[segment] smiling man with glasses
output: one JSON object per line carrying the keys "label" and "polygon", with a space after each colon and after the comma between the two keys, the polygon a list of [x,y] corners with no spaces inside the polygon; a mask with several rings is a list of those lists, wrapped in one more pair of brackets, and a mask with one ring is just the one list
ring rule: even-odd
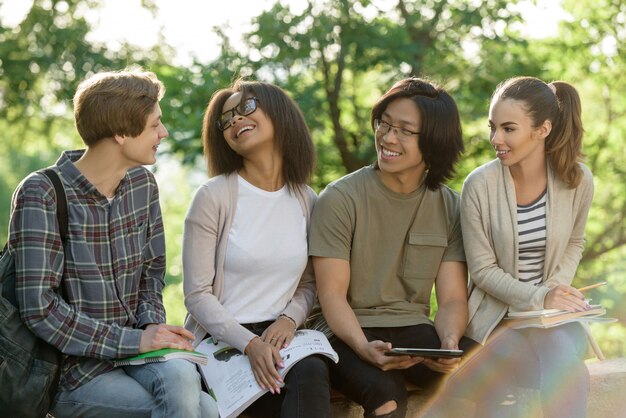
{"label": "smiling man with glasses", "polygon": [[[376,102],[371,117],[377,155],[376,162],[332,183],[321,193],[313,211],[309,241],[309,253],[313,258],[320,308],[310,319],[314,326],[333,336],[330,341],[340,357],[339,365],[329,364],[331,383],[336,390],[363,406],[366,417],[405,417],[407,405],[406,381],[425,388],[434,386],[459,365],[460,359],[427,359],[407,356],[393,357],[384,355],[393,347],[470,350],[476,343],[463,336],[467,320],[467,274],[459,218],[459,195],[442,184],[451,174],[463,148],[460,120],[455,102],[445,90],[421,79],[408,78],[398,82]],[[434,284],[439,308],[434,323],[429,318],[431,292]]]}
{"label": "smiling man with glasses", "polygon": [[419,134],[419,132],[414,132],[408,129],[401,127],[395,126],[383,120],[379,119],[374,119],[374,127],[376,134],[382,136],[388,134],[391,129],[399,140],[404,141],[408,140],[413,137],[417,137]]}

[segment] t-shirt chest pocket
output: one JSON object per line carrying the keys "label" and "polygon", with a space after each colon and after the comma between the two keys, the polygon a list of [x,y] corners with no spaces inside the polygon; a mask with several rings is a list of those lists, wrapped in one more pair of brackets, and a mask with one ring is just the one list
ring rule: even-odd
{"label": "t-shirt chest pocket", "polygon": [[448,245],[447,236],[439,234],[409,233],[405,247],[403,265],[403,277],[411,279],[435,279],[445,251]]}

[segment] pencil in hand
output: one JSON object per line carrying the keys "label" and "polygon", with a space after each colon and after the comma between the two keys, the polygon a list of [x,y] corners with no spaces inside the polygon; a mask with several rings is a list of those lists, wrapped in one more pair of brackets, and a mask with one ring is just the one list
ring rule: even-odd
{"label": "pencil in hand", "polygon": [[[576,289],[580,292],[583,292],[592,289],[608,284],[606,281],[596,283]],[[569,292],[566,292],[562,295],[567,295],[571,294]]]}
{"label": "pencil in hand", "polygon": [[576,289],[581,292],[602,286],[607,284],[606,280],[602,282],[600,282],[586,286]]}

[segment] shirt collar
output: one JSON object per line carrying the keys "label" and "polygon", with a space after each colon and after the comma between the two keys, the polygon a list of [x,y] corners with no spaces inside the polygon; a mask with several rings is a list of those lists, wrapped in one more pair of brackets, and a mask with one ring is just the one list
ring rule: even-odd
{"label": "shirt collar", "polygon": [[[97,189],[76,167],[74,163],[80,159],[85,152],[85,149],[81,149],[77,150],[73,150],[63,151],[56,164],[64,178],[85,195],[102,199],[104,203],[109,203],[105,196],[100,193]],[[115,196],[122,195],[129,186],[128,172],[121,181],[116,190]]]}

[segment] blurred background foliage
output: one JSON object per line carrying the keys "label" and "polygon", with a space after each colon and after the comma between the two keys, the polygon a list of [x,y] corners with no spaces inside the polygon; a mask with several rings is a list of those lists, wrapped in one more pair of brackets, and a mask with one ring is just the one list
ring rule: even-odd
{"label": "blurred background foliage", "polygon": [[[532,75],[547,81],[563,79],[577,86],[582,98],[587,162],[595,176],[596,191],[587,229],[587,245],[574,285],[581,286],[605,279],[610,285],[588,292],[595,302],[601,302],[619,322],[594,326],[594,332],[608,357],[626,356],[626,176],[625,145],[626,129],[626,5],[622,0],[564,0],[561,5],[568,17],[560,22],[557,36],[537,38],[523,34],[524,20],[515,0],[386,1],[366,0],[309,0],[305,8],[295,13],[286,1],[279,0],[268,10],[253,18],[253,29],[244,36],[244,44],[235,48],[221,27],[214,28],[222,43],[218,58],[208,63],[195,60],[186,65],[172,65],[174,52],[163,38],[158,45],[147,49],[124,43],[116,50],[85,39],[92,29],[84,14],[101,6],[101,0],[35,0],[25,18],[15,26],[0,22],[0,230],[7,231],[12,192],[27,173],[54,162],[62,149],[81,147],[81,142],[73,127],[71,99],[79,81],[95,72],[137,65],[156,73],[168,89],[161,106],[170,135],[166,148],[154,169],[160,184],[168,250],[168,267],[165,297],[170,323],[182,323],[185,312],[182,302],[181,240],[183,219],[193,191],[206,177],[200,137],[203,112],[213,92],[240,76],[276,83],[286,89],[302,107],[316,144],[319,162],[311,185],[318,191],[333,180],[374,160],[369,112],[374,100],[396,80],[411,75],[426,77],[444,85],[458,101],[463,123],[466,151],[449,186],[460,191],[463,179],[472,169],[494,158],[488,143],[487,115],[489,95],[501,80],[516,75]],[[154,1],[142,0],[142,6],[152,13],[160,12]]]}

